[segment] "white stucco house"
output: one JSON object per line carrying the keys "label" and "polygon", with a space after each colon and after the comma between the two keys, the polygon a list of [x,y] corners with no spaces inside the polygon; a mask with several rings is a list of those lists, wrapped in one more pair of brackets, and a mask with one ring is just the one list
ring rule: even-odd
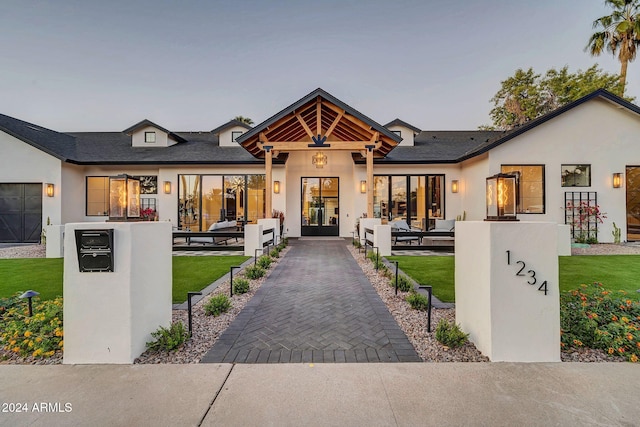
{"label": "white stucco house", "polygon": [[[613,241],[613,222],[621,229],[621,241],[640,240],[640,108],[606,91],[598,91],[511,131],[426,131],[397,119],[383,126],[319,88],[254,127],[233,120],[210,131],[171,131],[146,119],[122,131],[61,133],[0,114],[0,242],[38,242],[43,225],[107,220],[110,207],[109,177],[124,174],[141,177],[142,207],[147,214],[181,229],[206,230],[215,222],[229,218],[250,224],[276,210],[284,213],[287,236],[328,235],[350,237],[359,216],[379,217],[386,221],[404,219],[412,226],[428,231],[437,219],[453,219],[464,214],[467,220],[482,220],[486,216],[485,178],[503,172],[517,176],[517,213],[520,220],[549,221],[572,224],[575,234],[586,233],[603,242]],[[582,215],[579,206],[604,212],[602,224]]]}

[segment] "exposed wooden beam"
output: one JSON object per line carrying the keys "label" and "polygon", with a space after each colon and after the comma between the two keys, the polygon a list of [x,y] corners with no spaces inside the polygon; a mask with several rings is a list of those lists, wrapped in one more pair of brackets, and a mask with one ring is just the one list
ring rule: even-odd
{"label": "exposed wooden beam", "polygon": [[[267,144],[273,148],[273,150],[277,150],[282,152],[291,151],[310,151],[316,149],[320,149],[334,151],[360,151],[366,149],[366,146],[371,145],[371,141],[326,141],[331,146],[322,146],[314,147],[313,144],[309,144],[304,142],[294,141],[271,141]],[[380,144],[376,144],[377,149]]]}
{"label": "exposed wooden beam", "polygon": [[296,113],[295,116],[298,120],[308,135],[308,136],[312,138],[316,135],[313,135],[313,134],[306,123],[298,113]]}
{"label": "exposed wooden beam", "polygon": [[340,121],[343,115],[344,115],[344,111],[341,111],[336,117],[335,119],[325,134],[327,137],[332,134],[332,133]]}
{"label": "exposed wooden beam", "polygon": [[376,143],[379,139],[379,132],[375,131],[370,141],[370,143]]}
{"label": "exposed wooden beam", "polygon": [[272,155],[272,151],[271,146],[265,150],[265,215],[266,218],[270,218],[272,214]]}
{"label": "exposed wooden beam", "polygon": [[269,142],[264,132],[260,132],[259,135],[259,141],[263,143],[267,143]]}
{"label": "exposed wooden beam", "polygon": [[321,109],[322,111],[321,97],[317,96],[316,107],[316,130],[318,135],[322,135],[322,116]]}
{"label": "exposed wooden beam", "polygon": [[[348,120],[360,127],[362,129],[370,133],[372,129],[370,125],[367,124],[363,121],[359,119],[348,114],[344,114],[343,117]],[[323,105],[339,114],[339,113],[344,111],[338,107],[328,102],[323,102]]]}
{"label": "exposed wooden beam", "polygon": [[373,157],[374,149],[367,149],[366,158],[367,185],[367,218],[374,218],[374,199],[373,176],[374,178],[373,169]]}

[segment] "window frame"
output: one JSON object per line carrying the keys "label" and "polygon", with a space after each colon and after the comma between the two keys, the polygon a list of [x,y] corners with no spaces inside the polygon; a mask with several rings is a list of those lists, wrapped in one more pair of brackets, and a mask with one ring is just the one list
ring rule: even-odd
{"label": "window frame", "polygon": [[516,214],[537,215],[542,215],[546,214],[546,164],[515,164],[509,163],[511,164],[501,164],[500,168],[500,172],[508,174],[514,173],[516,171],[503,171],[503,167],[518,167],[522,168],[527,167],[540,167],[542,170],[541,176],[542,176],[541,186],[542,190],[542,212],[525,212],[522,210],[521,199],[522,199],[520,182],[522,173],[521,172],[516,175],[518,191],[517,192],[517,197]]}
{"label": "window frame", "polygon": [[[244,132],[240,131],[232,131],[231,134],[232,141],[233,143],[237,143],[237,138],[238,138],[243,135]],[[237,136],[233,136],[236,135],[237,133]]]}
{"label": "window frame", "polygon": [[[591,173],[591,164],[579,164],[575,163],[573,164],[561,164],[561,187],[564,188],[577,188],[575,187],[582,188],[591,187],[591,182],[592,184],[591,178],[592,174]],[[566,185],[562,182],[563,178],[562,178],[565,168],[573,168],[574,170],[573,174],[575,175],[575,171],[579,167],[587,167],[586,172],[588,175],[588,183],[585,185]]]}
{"label": "window frame", "polygon": [[[94,217],[98,217],[109,216],[110,207],[109,198],[109,176],[97,175],[99,176],[85,176],[85,216]],[[100,215],[98,214],[93,214],[89,213],[88,205],[89,199],[88,195],[89,191],[89,178],[101,178],[106,179],[106,183],[105,192],[106,196],[105,199],[106,209],[105,213]]]}
{"label": "window frame", "polygon": [[[145,131],[144,134],[144,142],[147,143],[156,143],[157,141],[156,136],[156,132],[154,131]],[[150,136],[153,135],[152,141],[150,140],[149,140],[148,136]]]}

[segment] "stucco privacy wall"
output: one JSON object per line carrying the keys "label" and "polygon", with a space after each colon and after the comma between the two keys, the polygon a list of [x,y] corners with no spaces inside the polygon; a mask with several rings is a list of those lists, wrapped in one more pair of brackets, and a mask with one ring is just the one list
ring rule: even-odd
{"label": "stucco privacy wall", "polygon": [[[171,224],[159,222],[113,222],[109,223],[70,223],[65,226],[64,290],[65,347],[63,364],[92,363],[132,363],[145,349],[145,343],[152,340],[151,333],[161,326],[168,327],[171,322],[172,299],[171,276],[171,246],[165,243],[171,240]],[[113,243],[114,272],[80,272],[76,249],[75,230],[114,229]]]}
{"label": "stucco privacy wall", "polygon": [[[624,174],[626,165],[640,165],[640,117],[629,111],[602,99],[594,99],[576,107],[553,119],[536,127],[490,151],[489,160],[491,174],[499,173],[502,164],[545,164],[545,182],[546,214],[518,214],[520,220],[564,222],[564,191],[596,191],[601,211],[606,213],[607,219],[599,226],[598,239],[602,242],[612,242],[613,221],[622,229],[624,239],[626,235],[626,198],[624,186],[615,190],[612,186],[612,174],[619,172]],[[561,168],[561,164],[591,164],[591,187],[561,187]]]}
{"label": "stucco privacy wall", "polygon": [[54,197],[46,197],[43,186],[42,213],[42,221],[45,226],[48,217],[53,224],[61,224],[61,190],[62,186],[61,169],[61,161],[4,132],[0,131],[0,183],[54,183]]}

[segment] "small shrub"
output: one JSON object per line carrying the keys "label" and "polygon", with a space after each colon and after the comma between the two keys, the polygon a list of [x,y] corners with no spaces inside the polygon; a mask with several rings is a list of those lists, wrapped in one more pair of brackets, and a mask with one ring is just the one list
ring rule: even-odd
{"label": "small shrub", "polygon": [[361,242],[357,239],[354,239],[353,242],[354,246],[358,249],[360,249],[362,246]]}
{"label": "small shrub", "polygon": [[269,255],[264,255],[260,257],[259,257],[257,261],[257,265],[262,268],[264,269],[268,269],[273,261]]}
{"label": "small shrub", "polygon": [[[408,292],[414,289],[412,281],[405,275],[403,274],[399,274],[398,277],[398,289],[403,292]],[[390,286],[394,288],[395,288],[395,272],[392,272],[392,275],[390,279]]]}
{"label": "small shrub", "polygon": [[251,280],[257,279],[263,277],[265,274],[265,269],[261,267],[258,265],[250,265],[245,268],[244,273],[245,277]]}
{"label": "small shrub", "polygon": [[416,292],[411,292],[406,298],[407,303],[411,306],[411,308],[416,310],[423,311],[427,311],[429,306],[428,301],[428,297],[425,296]]}
{"label": "small shrub", "polygon": [[218,294],[210,298],[211,299],[204,305],[205,314],[209,315],[218,316],[223,313],[229,310],[232,305],[229,299],[226,294]]}
{"label": "small shrub", "polygon": [[601,349],[612,355],[621,356],[632,362],[637,362],[640,358],[640,302],[629,299],[624,291],[615,292],[605,289],[601,283],[594,283],[588,286],[584,284],[579,289],[562,293],[560,297],[561,343],[562,349],[585,347]]}
{"label": "small shrub", "polygon": [[270,257],[275,259],[280,257],[280,248],[279,250],[277,246],[275,249],[271,250],[271,252],[269,254]]}
{"label": "small shrub", "polygon": [[33,307],[33,317],[28,317],[27,301],[19,301],[9,306],[0,318],[0,345],[4,350],[19,354],[24,357],[30,356],[37,357],[51,357],[57,352],[63,350],[63,299],[59,297],[53,300],[39,302],[35,299]]}
{"label": "small shrub", "polygon": [[249,285],[249,281],[247,279],[243,278],[237,278],[233,280],[233,292],[236,294],[243,294],[248,292],[250,287]]}
{"label": "small shrub", "polygon": [[160,350],[169,351],[179,348],[189,337],[189,334],[181,320],[175,323],[173,322],[169,328],[161,327],[156,331],[151,333],[151,334],[155,341],[145,343],[148,349],[156,351]]}
{"label": "small shrub", "polygon": [[464,333],[457,324],[452,324],[445,320],[446,319],[441,319],[438,324],[436,328],[436,339],[442,344],[449,347],[454,348],[459,347],[465,344],[468,340],[468,334]]}

